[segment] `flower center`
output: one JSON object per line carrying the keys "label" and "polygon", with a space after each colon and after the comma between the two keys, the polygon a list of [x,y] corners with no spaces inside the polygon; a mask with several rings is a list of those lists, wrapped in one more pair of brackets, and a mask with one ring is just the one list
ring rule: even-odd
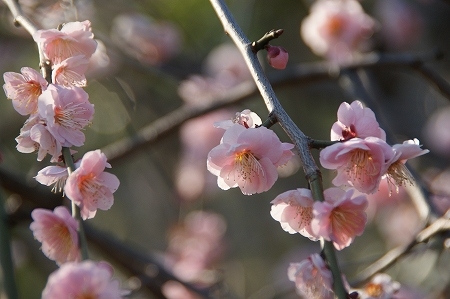
{"label": "flower center", "polygon": [[313,216],[312,211],[312,207],[305,207],[294,204],[295,203],[291,201],[290,200],[289,205],[292,206],[296,207],[296,214],[294,218],[297,218],[298,216],[298,223],[299,227],[304,227],[310,225]]}
{"label": "flower center", "polygon": [[343,18],[338,15],[335,15],[330,17],[326,26],[328,34],[331,36],[338,36],[340,35],[344,28],[344,22]]}
{"label": "flower center", "polygon": [[244,180],[248,180],[251,182],[253,177],[260,175],[264,176],[264,171],[261,165],[256,157],[249,151],[245,150],[244,152],[236,153],[235,158],[235,167],[240,177]]}
{"label": "flower center", "polygon": [[350,127],[346,127],[346,128],[342,130],[343,141],[344,141],[348,140],[357,136],[356,129],[354,125],[352,124],[351,123]]}
{"label": "flower center", "polygon": [[54,225],[51,229],[51,235],[53,235],[54,236],[55,244],[57,244],[58,250],[55,249],[55,251],[60,251],[66,253],[68,253],[72,248],[73,244],[71,236],[69,230],[67,226],[61,223],[59,223]]}
{"label": "flower center", "polygon": [[366,287],[365,289],[368,296],[377,298],[381,296],[384,293],[383,288],[381,284],[369,283]]}
{"label": "flower center", "polygon": [[408,169],[405,164],[400,161],[397,161],[392,164],[389,167],[387,171],[387,175],[386,176],[389,187],[389,195],[391,195],[392,194],[391,187],[394,187],[397,193],[399,192],[399,186],[406,186],[407,182],[411,185],[415,184],[414,183],[414,180],[412,175]]}
{"label": "flower center", "polygon": [[74,130],[80,130],[90,123],[84,116],[87,109],[82,107],[80,103],[76,104],[70,103],[64,107],[60,107],[56,106],[54,109],[55,116],[54,117],[56,123],[63,127]]}
{"label": "flower center", "polygon": [[367,176],[373,176],[377,174],[377,168],[374,160],[369,152],[361,149],[357,149],[352,151],[351,157],[347,165],[346,170],[347,174],[354,179],[359,180],[363,180]]}

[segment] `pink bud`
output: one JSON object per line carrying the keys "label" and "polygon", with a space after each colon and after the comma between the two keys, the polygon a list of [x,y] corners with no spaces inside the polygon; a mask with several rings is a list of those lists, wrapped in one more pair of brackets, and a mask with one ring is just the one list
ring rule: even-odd
{"label": "pink bud", "polygon": [[286,67],[288,60],[289,55],[286,49],[276,46],[272,46],[268,45],[267,50],[268,54],[267,56],[269,64],[274,68],[279,69],[283,69]]}

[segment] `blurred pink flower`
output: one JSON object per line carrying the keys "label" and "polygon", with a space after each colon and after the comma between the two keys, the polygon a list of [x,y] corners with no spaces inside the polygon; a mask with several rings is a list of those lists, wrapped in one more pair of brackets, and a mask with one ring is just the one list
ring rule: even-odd
{"label": "blurred pink flower", "polygon": [[419,41],[423,34],[424,30],[424,18],[420,11],[413,5],[411,1],[399,0],[380,0],[375,2],[375,12],[381,23],[381,28],[380,32],[385,41],[386,46],[390,49],[401,50],[411,50],[409,48]]}
{"label": "blurred pink flower", "polygon": [[317,236],[323,237],[325,240],[332,241],[336,249],[341,250],[351,244],[355,237],[363,233],[367,219],[365,211],[368,204],[366,197],[363,195],[357,196],[352,198],[354,191],[353,189],[346,191],[335,187],[324,190],[325,202],[315,202],[313,208],[313,213],[314,217],[311,223],[313,233]]}
{"label": "blurred pink flower", "polygon": [[299,263],[291,263],[288,269],[288,276],[289,280],[295,282],[295,284],[298,294],[309,299],[334,299],[335,297],[332,288],[333,280],[331,272],[322,258],[317,254],[312,254],[311,256]]}
{"label": "blurred pink flower", "polygon": [[168,299],[201,299],[201,297],[190,290],[182,284],[176,281],[175,281],[169,280],[171,281],[168,281],[162,285],[161,290],[162,294]]}
{"label": "blurred pink flower", "polygon": [[52,155],[51,162],[57,162],[61,154],[62,146],[60,142],[54,138],[54,136],[48,131],[44,121],[40,119],[40,115],[36,114],[30,116],[26,121],[24,125],[20,131],[20,135],[15,139],[17,143],[16,147],[19,152],[26,153],[31,153],[37,150],[38,151],[37,160],[42,161],[47,154]]}
{"label": "blurred pink flower", "polygon": [[153,65],[157,65],[166,62],[177,54],[180,50],[182,41],[178,28],[173,24],[167,21],[156,21],[145,15],[141,14],[121,14],[113,20],[111,32],[112,40],[124,51],[129,55],[134,57],[143,63]]}
{"label": "blurred pink flower", "polygon": [[188,214],[184,220],[184,222],[172,229],[169,236],[168,261],[168,265],[176,275],[186,281],[198,283],[206,283],[212,279],[208,277],[213,264],[221,258],[225,250],[224,242],[223,238],[226,230],[226,223],[222,216],[211,212],[199,211],[195,211]]}
{"label": "blurred pink flower", "polygon": [[358,138],[353,138],[344,142],[331,145],[324,149],[320,153],[320,162],[325,169],[337,169],[337,175],[333,180],[333,185],[338,186],[349,185],[361,192],[369,194],[377,191],[381,178],[386,172],[389,165],[388,163],[394,156],[394,150],[384,141],[376,137],[368,137],[364,139]]}
{"label": "blurred pink flower", "polygon": [[314,241],[318,240],[312,231],[311,226],[311,222],[314,214],[312,213],[314,201],[310,189],[299,188],[299,189],[287,191],[277,196],[271,203],[272,204],[271,211],[271,215],[275,220],[279,221],[283,229],[290,234],[298,233]]}
{"label": "blurred pink flower", "polygon": [[358,299],[393,299],[395,294],[399,291],[400,287],[400,283],[393,281],[391,277],[384,273],[379,273],[372,278],[369,283],[365,285],[363,289],[357,291],[359,295]]}
{"label": "blurred pink flower", "polygon": [[450,130],[447,129],[450,127],[450,106],[442,108],[435,110],[429,119],[428,119],[423,131],[426,143],[433,152],[433,153],[438,154],[444,157],[450,157]]}
{"label": "blurred pink flower", "polygon": [[39,98],[38,109],[40,117],[45,120],[48,130],[61,145],[66,147],[77,146],[83,146],[85,139],[85,135],[81,130],[85,127],[90,124],[93,118],[94,110],[94,106],[88,101],[88,95],[83,89],[78,87],[66,88],[56,85],[50,85]]}
{"label": "blurred pink flower", "polygon": [[207,166],[208,170],[218,177],[218,185],[221,189],[226,190],[230,188],[239,187],[245,195],[264,192],[270,189],[278,178],[277,167],[287,163],[293,155],[291,151],[293,144],[287,143],[282,143],[274,132],[264,127],[252,128],[246,129],[243,125],[236,124],[225,131],[221,144],[212,149],[208,155]]}
{"label": "blurred pink flower", "polygon": [[48,83],[42,76],[40,73],[33,69],[28,67],[23,67],[21,70],[21,74],[12,72],[5,72],[3,76],[5,83],[3,86],[4,91],[7,97],[12,100],[12,103],[15,110],[22,115],[27,115],[37,113],[38,98],[47,87]]}
{"label": "blurred pink flower", "polygon": [[313,3],[310,9],[310,13],[307,17],[303,19],[301,26],[301,35],[304,41],[317,55],[324,56],[331,61],[338,64],[350,62],[361,49],[363,43],[373,32],[376,24],[374,20],[364,12],[358,1],[354,0],[318,0]]}
{"label": "blurred pink flower", "polygon": [[430,151],[426,149],[422,149],[418,139],[404,141],[403,144],[396,144],[392,147],[395,155],[391,161],[389,161],[389,166],[387,172],[385,176],[391,186],[395,186],[396,191],[398,192],[398,187],[407,185],[405,183],[414,184],[414,179],[412,175],[408,169],[405,164],[408,159],[411,159],[427,153]]}
{"label": "blurred pink flower", "polygon": [[360,101],[354,101],[350,104],[344,102],[340,105],[337,114],[338,121],[333,124],[331,131],[331,140],[339,140],[344,141],[356,137],[363,139],[367,137],[377,137],[383,140],[386,140],[386,135],[383,129],[380,128],[374,113],[370,108],[364,107]]}
{"label": "blurred pink flower", "polygon": [[234,125],[235,124],[239,124],[245,127],[246,128],[254,128],[261,125],[262,123],[261,118],[255,113],[248,109],[246,109],[241,112],[236,112],[235,117],[230,120],[221,121],[217,122],[214,122],[214,127],[218,128],[227,129]]}
{"label": "blurred pink flower", "polygon": [[111,173],[104,172],[105,167],[111,168],[110,164],[106,162],[106,156],[99,150],[86,152],[80,162],[80,166],[68,177],[64,190],[67,197],[80,207],[81,211],[81,215],[84,220],[95,217],[97,209],[106,210],[110,209],[114,200],[113,194],[118,188],[120,183],[117,177]]}
{"label": "blurred pink flower", "polygon": [[76,55],[78,56],[73,56],[66,59],[57,64],[53,65],[52,80],[53,84],[58,84],[67,87],[75,86],[82,87],[86,86],[86,82],[85,73],[87,69],[89,64],[89,60],[83,55]]}
{"label": "blurred pink flower", "polygon": [[38,30],[33,36],[36,43],[40,44],[47,59],[48,59],[54,64],[58,64],[68,58],[79,55],[84,55],[88,60],[96,50],[97,44],[93,37],[94,36],[91,30],[91,22],[87,20],[82,22],[69,22],[64,24],[61,30],[54,29],[42,30]]}
{"label": "blurred pink flower", "polygon": [[268,45],[267,50],[267,58],[270,66],[271,66],[276,69],[285,69],[288,62],[289,55],[287,51],[287,50],[282,47],[276,46],[272,46]]}
{"label": "blurred pink flower", "polygon": [[125,292],[121,290],[119,281],[113,278],[113,270],[111,266],[104,262],[100,262],[96,263],[92,261],[89,260],[78,263],[65,263],[57,270],[50,275],[46,285],[42,293],[42,299],[80,298],[99,299],[122,299]]}
{"label": "blurred pink flower", "polygon": [[53,212],[45,209],[34,209],[31,214],[34,221],[30,224],[30,228],[33,232],[34,237],[40,242],[42,243],[42,251],[50,260],[55,260],[58,265],[73,261],[80,261],[80,251],[78,247],[78,236],[77,232],[78,228],[78,221],[72,217],[67,208],[63,206],[60,206],[55,208]]}

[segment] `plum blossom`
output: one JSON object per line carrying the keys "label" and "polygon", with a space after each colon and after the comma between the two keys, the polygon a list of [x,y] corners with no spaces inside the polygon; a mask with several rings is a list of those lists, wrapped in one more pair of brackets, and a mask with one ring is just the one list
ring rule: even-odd
{"label": "plum blossom", "polygon": [[178,54],[181,48],[182,40],[179,30],[174,24],[167,21],[157,21],[143,14],[127,14],[118,15],[112,22],[112,27],[111,32],[112,40],[126,53],[143,63],[151,65],[158,65],[166,62]]}
{"label": "plum blossom", "polygon": [[420,156],[429,152],[429,150],[425,149],[421,149],[418,138],[413,140],[407,140],[401,144],[397,144],[392,147],[395,155],[391,161],[385,176],[389,184],[395,186],[397,193],[399,186],[404,186],[408,183],[413,184],[414,180],[412,175],[408,169],[405,164],[407,160]]}
{"label": "plum blossom", "polygon": [[39,30],[32,36],[36,43],[40,44],[47,59],[51,61],[53,65],[61,63],[64,60],[71,57],[79,55],[84,55],[88,60],[96,50],[97,44],[93,37],[94,36],[91,30],[91,22],[87,20],[82,22],[69,22],[64,24],[61,30],[53,29],[43,30]]}
{"label": "plum blossom", "polygon": [[245,195],[264,192],[270,189],[278,178],[277,167],[285,164],[294,155],[291,151],[293,144],[287,143],[282,143],[274,132],[264,127],[252,128],[247,129],[243,126],[239,124],[235,124],[226,130],[222,139],[221,144],[212,149],[208,154],[207,167],[210,172],[218,177],[218,186],[224,190],[238,186]]}
{"label": "plum blossom", "polygon": [[56,261],[58,265],[73,261],[80,261],[80,252],[78,246],[78,237],[77,233],[78,227],[78,221],[72,217],[67,208],[63,206],[60,206],[55,208],[53,212],[49,210],[37,208],[32,211],[31,215],[34,221],[30,224],[30,228],[33,232],[35,238],[42,243],[42,252],[50,259]]}
{"label": "plum blossom", "polygon": [[363,289],[357,290],[359,294],[358,298],[365,299],[392,299],[399,290],[400,288],[400,283],[393,281],[391,277],[387,274],[383,273],[380,273],[375,275],[367,285],[365,285]]}
{"label": "plum blossom", "polygon": [[311,227],[311,223],[313,216],[313,206],[314,202],[310,189],[299,188],[299,189],[287,191],[277,196],[271,203],[272,205],[270,214],[275,220],[279,221],[283,229],[290,234],[298,233],[314,241],[318,240],[313,233]]}
{"label": "plum blossom", "polygon": [[85,127],[90,124],[93,118],[94,110],[94,106],[88,101],[88,95],[83,89],[78,87],[66,88],[55,85],[50,85],[39,98],[38,111],[41,118],[45,120],[48,130],[61,145],[66,147],[77,146],[83,146],[85,139],[85,135],[81,130]]}
{"label": "plum blossom", "polygon": [[59,269],[52,273],[49,277],[46,285],[42,293],[42,299],[80,298],[99,299],[122,299],[125,292],[127,291],[121,290],[119,281],[113,278],[113,270],[111,266],[105,262],[95,262],[88,260],[78,263],[72,262],[63,264]]}
{"label": "plum blossom", "polygon": [[296,289],[299,294],[305,298],[312,299],[334,299],[335,297],[332,288],[333,281],[332,274],[325,262],[319,254],[313,254],[299,263],[291,263],[288,269],[288,276],[289,280],[295,282]]}
{"label": "plum blossom", "polygon": [[317,55],[324,56],[331,61],[339,64],[348,62],[354,59],[361,49],[364,41],[373,33],[376,23],[370,16],[365,13],[357,0],[318,0],[313,3],[310,9],[310,13],[302,22],[300,30],[303,40],[312,50]]}
{"label": "plum blossom", "polygon": [[368,205],[367,198],[363,195],[357,196],[352,198],[354,192],[353,188],[347,191],[335,187],[324,190],[325,202],[315,202],[313,208],[313,213],[314,217],[311,223],[313,233],[317,236],[323,237],[325,240],[332,241],[336,249],[341,250],[351,244],[355,237],[363,233],[367,219],[365,210]]}
{"label": "plum blossom", "polygon": [[20,131],[20,135],[16,139],[17,145],[16,147],[19,152],[26,153],[30,153],[38,151],[37,160],[42,161],[47,154],[52,155],[51,162],[57,162],[61,154],[62,146],[60,142],[54,138],[54,136],[48,131],[46,126],[43,120],[41,120],[39,115],[35,114],[29,117]]}
{"label": "plum blossom", "polygon": [[193,283],[207,283],[207,277],[213,266],[223,255],[225,247],[224,236],[226,229],[226,223],[222,216],[211,212],[203,211],[193,211],[188,214],[183,222],[173,228],[169,235],[169,244],[167,258],[167,264],[176,276],[185,281]]}
{"label": "plum blossom", "polygon": [[88,68],[89,64],[89,60],[83,55],[77,55],[66,59],[57,64],[53,65],[52,80],[53,83],[68,87],[74,86],[81,87],[86,86],[86,79],[84,74]]}
{"label": "plum blossom", "polygon": [[67,197],[80,207],[81,215],[84,220],[95,217],[97,209],[106,210],[110,209],[114,200],[113,194],[118,188],[120,183],[117,177],[111,173],[104,172],[105,167],[111,168],[110,164],[106,162],[106,156],[99,150],[86,152],[80,162],[80,166],[68,177],[64,190]]}
{"label": "plum blossom", "polygon": [[377,137],[383,140],[386,140],[386,135],[383,129],[380,128],[374,113],[370,108],[364,107],[360,101],[354,101],[350,104],[343,102],[338,109],[337,115],[338,119],[333,125],[331,131],[331,140],[339,140],[344,141],[356,137],[363,139],[367,137]]}
{"label": "plum blossom", "polygon": [[289,55],[287,51],[287,50],[282,47],[276,46],[272,46],[268,45],[267,48],[267,58],[270,66],[271,66],[276,69],[285,69],[288,61]]}
{"label": "plum blossom", "polygon": [[[67,179],[69,175],[68,172],[67,167],[56,165],[51,165],[53,166],[48,166],[40,170],[34,178],[40,183],[44,185],[49,186],[54,185],[51,192],[62,192],[64,188]],[[80,167],[81,160],[74,163],[76,168]]]}
{"label": "plum blossom", "polygon": [[324,149],[320,152],[320,162],[324,168],[337,170],[337,175],[332,181],[335,186],[349,185],[361,192],[369,194],[377,191],[381,178],[385,174],[394,155],[394,151],[386,142],[379,138],[375,137],[368,137],[364,139],[358,138],[353,138],[342,143],[336,143]]}
{"label": "plum blossom", "polygon": [[23,67],[21,70],[21,74],[12,72],[5,72],[3,76],[5,83],[3,86],[7,98],[11,99],[15,110],[22,115],[27,115],[37,113],[38,98],[47,87],[48,83],[42,76],[40,73],[33,69],[28,67]]}
{"label": "plum blossom", "polygon": [[261,125],[262,123],[261,118],[255,113],[248,109],[246,109],[241,112],[236,112],[235,117],[230,120],[221,121],[217,122],[214,123],[214,127],[218,128],[227,129],[234,125],[235,124],[239,124],[245,127],[246,128],[256,128],[256,127]]}

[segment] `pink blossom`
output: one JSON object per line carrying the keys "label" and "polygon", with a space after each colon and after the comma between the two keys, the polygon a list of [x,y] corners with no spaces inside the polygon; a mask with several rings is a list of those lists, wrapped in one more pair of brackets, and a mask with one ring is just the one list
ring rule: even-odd
{"label": "pink blossom", "polygon": [[205,273],[211,270],[214,265],[223,255],[225,246],[224,237],[226,226],[225,220],[219,215],[211,212],[201,211],[193,211],[187,215],[183,222],[171,230],[169,237],[169,243],[168,254],[169,258],[168,263],[171,269],[177,276],[186,281],[199,283],[202,282]]}
{"label": "pink blossom", "polygon": [[42,30],[38,30],[33,36],[35,42],[41,45],[45,55],[53,64],[58,64],[68,58],[79,55],[84,55],[88,60],[96,50],[97,44],[93,38],[93,34],[91,31],[91,22],[87,20],[82,22],[71,22],[65,23],[61,30],[54,29]]}
{"label": "pink blossom", "polygon": [[62,146],[60,142],[56,140],[53,136],[47,129],[47,127],[38,115],[31,115],[27,120],[23,126],[20,131],[20,135],[16,139],[17,145],[16,147],[19,152],[26,153],[31,153],[37,150],[38,152],[37,160],[42,161],[47,154],[52,155],[51,162],[57,162],[61,153]]}
{"label": "pink blossom", "polygon": [[53,65],[52,80],[53,83],[68,87],[74,86],[81,87],[86,86],[86,82],[85,73],[89,65],[89,60],[83,55],[77,55],[66,59],[57,64]]}
{"label": "pink blossom", "polygon": [[391,277],[384,273],[379,273],[374,276],[368,284],[364,286],[363,290],[358,290],[360,297],[357,298],[364,299],[392,299],[395,294],[399,291],[400,287],[400,283],[393,281]]}
{"label": "pink blossom", "polygon": [[394,152],[390,146],[384,141],[376,137],[368,137],[364,139],[358,138],[353,138],[344,142],[334,144],[324,149],[320,153],[320,162],[324,168],[337,170],[337,175],[333,180],[333,185],[338,186],[349,185],[361,192],[370,194],[377,191],[382,176],[386,173],[389,163],[394,156]]}
{"label": "pink blossom", "polygon": [[397,193],[399,186],[404,186],[408,183],[413,184],[414,180],[413,176],[407,168],[405,164],[408,159],[411,159],[427,153],[430,151],[426,149],[421,149],[418,138],[413,140],[408,140],[400,144],[396,144],[392,147],[395,154],[394,158],[388,163],[390,164],[387,170],[386,177],[391,186],[392,185],[395,186]]}
{"label": "pink blossom", "polygon": [[287,191],[277,196],[272,202],[271,215],[275,220],[279,221],[283,229],[291,234],[298,233],[314,241],[318,240],[313,233],[311,227],[311,221],[313,217],[312,211],[314,202],[310,189],[299,188],[299,189]]}
{"label": "pink blossom", "polygon": [[37,113],[38,98],[47,87],[48,83],[42,76],[40,73],[33,69],[28,67],[24,67],[20,70],[22,74],[11,72],[6,72],[3,76],[5,83],[3,86],[7,98],[11,99],[15,110],[22,115],[27,115]]}
{"label": "pink blossom", "polygon": [[[55,185],[52,189],[52,192],[62,192],[64,188],[68,175],[67,167],[55,165],[52,166],[48,166],[40,170],[34,178],[40,183],[47,186]],[[81,161],[75,162],[75,167],[78,168]]]}
{"label": "pink blossom", "polygon": [[336,249],[341,250],[351,244],[355,237],[363,233],[367,219],[365,211],[368,204],[366,197],[362,195],[352,198],[354,190],[352,189],[345,191],[341,189],[333,187],[324,191],[325,202],[314,202],[313,212],[314,217],[311,223],[313,233],[317,236],[323,237],[325,240],[332,241]]}
{"label": "pink blossom", "polygon": [[50,259],[56,261],[58,265],[73,261],[80,261],[80,252],[78,246],[78,237],[77,233],[78,227],[78,221],[72,217],[67,208],[63,206],[60,206],[55,208],[53,212],[45,209],[34,209],[31,215],[34,221],[30,224],[30,228],[33,232],[35,238],[42,243],[42,252]]}
{"label": "pink blossom", "polygon": [[333,125],[331,131],[331,140],[348,140],[355,137],[361,138],[363,139],[367,137],[377,137],[383,140],[386,140],[386,135],[383,129],[380,128],[374,113],[370,108],[364,107],[360,101],[354,101],[350,104],[343,102],[339,108],[337,114],[338,120]]}
{"label": "pink blossom", "polygon": [[317,254],[312,254],[311,256],[299,263],[291,263],[288,269],[288,276],[289,280],[294,282],[298,293],[305,298],[312,299],[334,299],[335,297],[332,288],[333,281],[332,274],[322,258]]}
{"label": "pink blossom", "polygon": [[301,35],[305,43],[318,55],[327,57],[331,61],[339,64],[351,61],[354,57],[361,50],[363,42],[374,32],[375,22],[369,15],[365,14],[359,2],[355,0],[318,0],[313,3],[310,10],[310,14],[302,21],[301,28]]}
{"label": "pink blossom", "polygon": [[256,128],[256,127],[261,125],[262,123],[261,118],[255,113],[248,109],[246,109],[241,112],[236,112],[235,117],[230,120],[221,121],[217,122],[214,123],[214,127],[218,128],[227,129],[234,125],[235,124],[239,124],[245,127],[246,128]]}
{"label": "pink blossom", "polygon": [[69,177],[64,188],[64,192],[68,198],[80,207],[82,217],[84,220],[95,216],[97,209],[106,210],[110,209],[114,200],[113,194],[117,189],[120,183],[116,176],[110,173],[104,172],[105,167],[111,168],[110,164],[106,162],[106,156],[99,150],[86,152],[80,162],[80,167],[75,170]]}
{"label": "pink blossom", "polygon": [[270,44],[267,48],[267,58],[270,66],[271,66],[276,69],[285,69],[288,62],[289,55],[287,51],[287,50],[282,47],[276,46],[270,46]]}
{"label": "pink blossom", "polygon": [[78,87],[66,88],[55,85],[50,85],[44,93],[39,98],[38,110],[41,118],[45,120],[49,132],[65,147],[78,146],[83,146],[85,139],[85,135],[81,130],[86,126],[90,124],[93,118],[94,110],[94,106],[88,101],[88,95],[83,89]]}
{"label": "pink blossom", "polygon": [[264,127],[252,128],[246,129],[243,125],[236,124],[225,131],[221,144],[212,149],[208,154],[207,167],[209,171],[218,177],[218,186],[225,190],[235,187],[239,187],[244,194],[249,195],[264,192],[270,189],[278,178],[277,167],[286,163],[294,155],[291,151],[294,145],[287,143],[282,143],[274,132]]}
{"label": "pink blossom", "polygon": [[42,293],[42,299],[82,298],[97,299],[123,299],[124,291],[120,289],[120,285],[119,281],[113,278],[113,270],[111,266],[104,262],[100,262],[96,263],[92,261],[89,260],[78,263],[65,263],[57,270],[50,275],[46,285]]}
{"label": "pink blossom", "polygon": [[121,14],[113,20],[111,32],[112,40],[125,52],[145,64],[156,65],[163,63],[174,57],[180,51],[182,42],[179,30],[174,24],[167,21],[157,21],[148,17],[148,15],[140,14]]}
{"label": "pink blossom", "polygon": [[169,280],[162,285],[161,290],[166,299],[201,299],[201,297],[195,293],[179,282],[171,280]]}

